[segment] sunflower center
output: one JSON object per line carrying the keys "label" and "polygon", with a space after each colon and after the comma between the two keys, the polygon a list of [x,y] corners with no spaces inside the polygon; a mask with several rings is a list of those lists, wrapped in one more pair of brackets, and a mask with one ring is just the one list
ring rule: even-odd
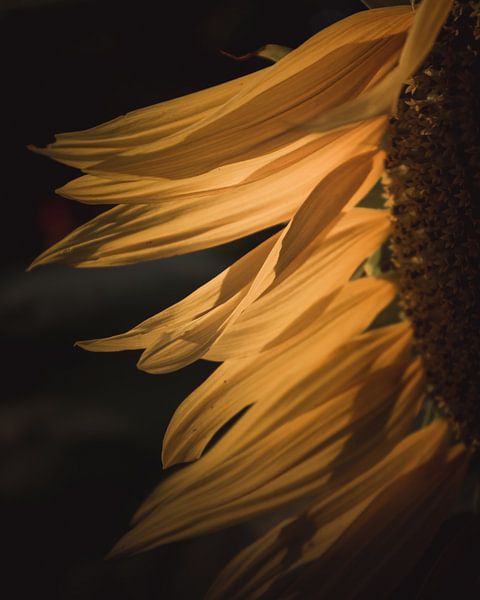
{"label": "sunflower center", "polygon": [[457,0],[430,56],[408,86],[399,103],[396,116],[392,119],[387,147],[388,157],[384,184],[392,215],[392,252],[394,265],[398,272],[402,308],[413,325],[416,349],[422,357],[429,382],[429,390],[443,412],[451,419],[458,434],[468,444],[480,445],[480,153],[479,138],[480,102],[480,1]]}

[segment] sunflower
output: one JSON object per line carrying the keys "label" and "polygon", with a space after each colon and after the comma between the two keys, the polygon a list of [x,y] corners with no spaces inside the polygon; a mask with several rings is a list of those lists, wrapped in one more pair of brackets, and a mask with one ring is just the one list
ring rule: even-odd
{"label": "sunflower", "polygon": [[[91,351],[144,350],[137,366],[151,373],[168,373],[201,358],[223,364],[179,406],[166,432],[162,455],[164,466],[192,462],[166,479],[135,514],[132,530],[114,547],[113,556],[142,551],[272,513],[278,515],[275,526],[226,565],[210,589],[208,598],[378,598],[388,596],[422,554],[450,510],[480,436],[480,413],[478,399],[480,342],[479,245],[479,74],[480,1],[424,0],[419,8],[397,6],[363,11],[325,29],[266,69],[215,87],[140,110],[85,131],[58,135],[54,143],[38,151],[85,173],[59,190],[63,196],[86,203],[117,204],[43,253],[32,266],[60,261],[79,268],[120,265],[204,249],[277,225],[280,229],[234,264],[180,302],[126,332],[103,339],[79,342]],[[369,208],[360,203],[381,178],[386,202],[382,208]],[[205,448],[220,429],[248,406],[247,410],[207,453]]]}

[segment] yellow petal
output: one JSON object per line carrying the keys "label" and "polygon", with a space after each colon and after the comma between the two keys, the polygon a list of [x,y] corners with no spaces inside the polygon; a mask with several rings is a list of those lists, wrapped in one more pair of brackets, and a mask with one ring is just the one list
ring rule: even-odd
{"label": "yellow petal", "polygon": [[360,96],[324,113],[310,124],[309,128],[313,131],[327,131],[342,126],[393,112],[396,106],[401,89],[405,81],[415,73],[427,56],[431,49],[440,30],[449,14],[453,0],[423,0],[421,6],[416,12],[414,21],[401,54],[398,65],[373,88]]}
{"label": "yellow petal", "polygon": [[[349,158],[378,144],[382,136],[385,121],[376,121],[371,123],[359,124],[347,130],[332,132],[327,135],[309,134],[279,150],[239,162],[223,165],[195,176],[172,179],[150,176],[139,177],[117,174],[102,177],[95,175],[86,175],[71,181],[56,192],[68,198],[91,204],[125,203],[132,204],[175,201],[183,204],[183,208],[188,209],[196,204],[208,202],[211,194],[213,201],[236,192],[236,201],[256,190],[259,196],[263,193],[274,194],[281,190],[274,178],[280,178],[283,185],[290,178],[291,189],[292,172],[306,180],[301,189],[308,190],[334,168]],[[234,206],[233,200],[229,199],[229,204]]]}
{"label": "yellow petal", "polygon": [[248,253],[210,281],[179,302],[144,321],[132,329],[122,334],[106,338],[79,342],[78,345],[88,350],[101,352],[139,349],[143,349],[162,339],[167,342],[180,336],[196,319],[222,305],[234,297],[238,297],[240,292],[249,284],[262,265],[279,236],[280,232],[271,237]]}
{"label": "yellow petal", "polygon": [[[359,579],[352,577],[349,567],[353,562],[357,573],[363,561],[364,571],[359,573],[360,577],[374,572],[385,553],[367,552],[365,546],[375,535],[384,537],[383,543],[395,547],[398,541],[398,519],[416,536],[419,530],[410,522],[405,523],[405,515],[417,503],[422,503],[430,518],[430,509],[426,504],[425,494],[433,504],[439,483],[449,489],[448,498],[442,498],[443,507],[439,517],[444,516],[452,495],[458,487],[458,479],[464,465],[464,452],[448,450],[449,432],[445,422],[438,422],[405,438],[380,462],[327,498],[316,502],[304,513],[282,522],[232,560],[216,580],[208,595],[208,599],[227,598],[232,599],[270,597],[311,597],[304,587],[308,580],[308,590],[315,589],[315,597],[350,598],[359,593]],[[391,589],[426,546],[414,543],[407,561],[398,561],[392,572]],[[389,596],[383,578],[375,594],[365,597],[376,598]],[[330,583],[346,572],[350,575],[341,582],[342,592]],[[307,577],[317,569],[314,589]],[[389,508],[392,512],[386,521],[379,518],[378,511],[383,511],[384,519]]]}
{"label": "yellow petal", "polygon": [[135,149],[97,165],[89,170],[97,174],[116,173],[174,178],[192,177],[229,163],[233,163],[264,155],[282,148],[304,136],[298,125],[309,121],[322,112],[359,94],[368,89],[378,72],[383,70],[386,61],[397,60],[404,41],[405,33],[411,22],[411,10],[397,7],[374,12],[360,12],[322,31],[267,70],[252,86],[246,88],[206,120],[194,127],[185,136],[185,132]]}
{"label": "yellow petal", "polygon": [[60,134],[56,136],[55,142],[44,148],[31,148],[36,152],[46,155],[53,159],[71,166],[81,168],[88,168],[110,156],[120,153],[136,146],[150,143],[156,139],[170,136],[188,128],[206,118],[220,106],[227,102],[245,87],[250,85],[263,74],[253,72],[252,74],[191,94],[130,112],[108,122],[86,130]]}
{"label": "yellow petal", "polygon": [[399,66],[401,72],[405,79],[413,75],[421,65],[426,58],[436,40],[438,34],[448,16],[453,4],[453,0],[422,0],[420,7],[416,12],[415,18],[400,57]]}
{"label": "yellow petal", "polygon": [[[325,597],[335,597],[348,599],[389,598],[394,589],[410,571],[425,551],[441,524],[448,515],[459,492],[468,462],[466,449],[458,444],[438,460],[432,460],[394,483],[370,503],[321,561],[324,568],[318,570],[318,564],[312,564],[290,587],[295,597],[304,598],[313,590]],[[345,578],[345,569],[349,576]]]}
{"label": "yellow petal", "polygon": [[[297,341],[305,336],[311,321],[316,320],[316,333],[323,331],[322,346],[328,351],[355,333],[359,332],[371,322],[379,310],[392,300],[395,292],[391,285],[383,281],[371,279],[362,279],[348,285],[339,294],[336,290],[314,302],[291,323],[287,323],[284,329],[280,326],[272,348],[281,348],[290,347],[293,340]],[[237,297],[202,318],[180,338],[159,348],[155,345],[145,351],[138,365],[142,369],[151,373],[166,373],[181,368],[204,355],[209,356],[209,350],[213,345],[226,320],[230,317],[232,307],[236,310]],[[254,346],[251,352],[256,355]],[[342,328],[341,334],[336,330]],[[235,356],[235,351],[229,352]],[[242,354],[252,355],[246,352]]]}
{"label": "yellow petal", "polygon": [[[286,221],[294,214],[298,207],[321,180],[349,159],[358,162],[356,156],[365,152],[371,144],[374,148],[385,126],[383,119],[353,129],[346,135],[329,138],[331,143],[322,146],[318,153],[308,154],[299,162],[281,162],[266,178],[261,177],[250,185],[246,184],[229,189],[218,189],[206,195],[192,195],[152,205],[119,206],[102,214],[79,228],[55,245],[48,249],[32,263],[32,267],[53,262],[62,262],[80,267],[96,267],[131,263],[189,252],[230,241],[266,227]],[[373,173],[380,163],[377,159],[365,185],[369,183]]]}
{"label": "yellow petal", "polygon": [[[39,151],[68,164],[85,168],[98,168],[98,172],[129,172],[139,174],[172,177],[185,176],[186,171],[200,173],[225,163],[227,156],[237,155],[239,161],[246,153],[265,154],[267,147],[282,147],[287,139],[297,139],[299,131],[291,133],[281,140],[278,134],[291,128],[290,120],[309,119],[309,114],[359,92],[367,87],[385,61],[397,56],[401,48],[402,38],[411,21],[407,10],[395,8],[368,14],[354,15],[324,30],[290,53],[276,65],[233,81],[184,97],[139,110],[89,130],[58,135],[56,142]],[[346,77],[349,67],[354,72],[354,77]],[[99,160],[113,158],[99,166]]]}
{"label": "yellow petal", "polygon": [[[203,458],[168,479],[153,494],[136,515],[134,529],[121,540],[113,553],[118,555],[150,548],[162,544],[207,532],[251,518],[286,504],[314,494],[330,495],[352,476],[373,465],[403,437],[417,413],[423,388],[422,375],[419,360],[407,365],[398,363],[366,375],[337,396],[333,385],[332,396],[326,396],[323,403],[278,427],[271,434],[243,447],[230,447],[228,434]],[[322,382],[316,379],[316,384],[289,390],[288,399],[302,396],[311,401],[312,393],[318,399],[322,394]],[[233,428],[242,428],[242,418]],[[341,377],[339,387],[345,384]]]}
{"label": "yellow petal", "polygon": [[[396,326],[379,329],[359,336],[344,344],[353,329],[339,329],[338,349],[333,352],[322,344],[322,328],[317,336],[313,327],[306,330],[305,342],[296,349],[295,340],[288,352],[281,353],[276,349],[247,359],[226,361],[179,406],[170,423],[164,438],[162,458],[165,466],[191,461],[199,457],[215,433],[234,416],[249,405],[256,405],[242,418],[246,428],[260,437],[272,431],[274,427],[299,410],[292,398],[288,402],[291,412],[272,408],[272,403],[283,397],[284,390],[301,383],[308,376],[327,382],[344,377],[343,370],[348,373],[345,384],[358,378],[370,369],[382,368],[396,361],[407,360],[411,342],[411,332],[407,323]],[[316,404],[306,404],[302,399],[302,406],[308,408]],[[297,360],[301,354],[302,362]]]}
{"label": "yellow petal", "polygon": [[[199,324],[182,333],[182,337],[166,344],[163,340],[146,349],[139,364],[142,369],[156,373],[168,372],[186,365],[196,360],[210,350],[217,341],[222,340],[225,334],[245,311],[274,281],[293,273],[313,251],[312,246],[320,244],[328,229],[345,205],[353,199],[360,199],[377,181],[383,165],[383,153],[369,152],[358,156],[344,163],[324,179],[304,203],[287,228],[282,232],[262,266],[241,299],[215,311],[217,315],[205,316]],[[326,295],[333,292],[333,288],[326,291]],[[318,313],[318,303],[314,310]],[[233,309],[228,313],[228,307]]]}
{"label": "yellow petal", "polygon": [[328,304],[334,292],[348,281],[357,266],[380,245],[388,233],[389,223],[387,214],[377,210],[355,209],[341,218],[310,256],[288,276],[275,280],[271,287],[245,310],[239,318],[207,352],[205,358],[222,361],[231,358],[238,358],[273,347],[290,335],[294,335],[296,328],[301,327],[302,316],[323,298]]}

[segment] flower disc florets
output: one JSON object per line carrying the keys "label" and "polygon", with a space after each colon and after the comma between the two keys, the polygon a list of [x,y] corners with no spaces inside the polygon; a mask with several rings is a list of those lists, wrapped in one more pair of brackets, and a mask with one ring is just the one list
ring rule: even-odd
{"label": "flower disc florets", "polygon": [[418,73],[411,81],[399,103],[396,116],[391,120],[385,187],[392,212],[392,246],[393,262],[397,270],[403,310],[413,324],[416,348],[422,357],[432,393],[441,408],[451,419],[458,433],[466,443],[480,445],[480,137],[480,1],[457,0],[431,54]]}

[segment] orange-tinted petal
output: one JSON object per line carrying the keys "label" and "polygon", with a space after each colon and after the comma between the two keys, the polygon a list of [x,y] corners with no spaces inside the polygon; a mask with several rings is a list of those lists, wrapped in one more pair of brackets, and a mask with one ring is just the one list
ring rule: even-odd
{"label": "orange-tinted petal", "polygon": [[[212,450],[198,461],[168,479],[152,495],[136,515],[134,529],[121,540],[113,552],[118,555],[151,548],[161,544],[211,531],[240,522],[312,494],[327,496],[338,490],[348,479],[373,465],[400,440],[409,428],[418,409],[423,386],[420,364],[417,360],[409,365],[398,363],[366,375],[337,396],[333,386],[332,396],[326,396],[322,404],[322,382],[317,380],[316,386],[299,387],[288,391],[288,399],[300,395],[308,399],[314,394],[320,405],[279,426],[269,435],[241,449],[231,445],[228,433]],[[243,429],[242,419],[233,427]],[[345,386],[345,380],[340,378],[339,386]]]}
{"label": "orange-tinted petal", "polygon": [[[214,434],[234,416],[247,406],[255,405],[242,419],[246,427],[237,434],[231,431],[230,436],[242,437],[247,432],[258,437],[263,436],[301,410],[291,397],[287,403],[288,408],[279,406],[274,411],[271,403],[276,403],[291,386],[301,386],[304,379],[327,381],[343,376],[344,371],[349,374],[345,384],[355,380],[370,369],[381,368],[396,361],[407,359],[411,343],[411,331],[407,324],[384,328],[356,337],[344,344],[356,329],[339,329],[338,348],[329,356],[329,348],[322,345],[322,335],[317,334],[313,325],[306,330],[305,337],[297,349],[298,338],[294,338],[291,346],[286,352],[284,346],[246,359],[226,361],[179,406],[170,423],[164,439],[162,458],[165,466],[193,460],[199,457]],[[315,406],[315,402],[307,404],[302,400],[301,407]]]}
{"label": "orange-tinted petal", "polygon": [[402,86],[408,78],[413,75],[427,56],[431,49],[439,32],[445,21],[453,4],[453,0],[423,0],[420,8],[416,11],[416,15],[399,59],[399,64],[375,86],[370,90],[355,99],[348,101],[342,105],[327,111],[310,124],[310,130],[325,131],[356,122],[391,113],[395,108]]}
{"label": "orange-tinted petal", "polygon": [[[418,557],[446,512],[455,493],[465,465],[465,454],[459,447],[450,452],[448,448],[449,433],[445,423],[438,422],[403,439],[383,460],[372,468],[346,484],[334,494],[315,503],[302,514],[282,522],[232,560],[222,572],[209,593],[208,598],[260,598],[281,597],[382,598],[388,595]],[[408,519],[413,513],[419,516],[423,508],[427,523],[417,519],[412,522]],[[368,581],[381,574],[374,594]],[[437,511],[435,505],[440,488],[445,490]],[[414,542],[406,553],[405,538],[399,542],[401,536]],[[382,545],[382,551],[376,552],[369,545],[376,543]],[[361,583],[367,583],[370,595],[361,590]],[[428,501],[435,507],[432,516]],[[385,561],[385,554],[392,552],[396,560],[391,555]],[[403,526],[409,533],[404,537]],[[388,571],[389,579],[384,579]]]}

